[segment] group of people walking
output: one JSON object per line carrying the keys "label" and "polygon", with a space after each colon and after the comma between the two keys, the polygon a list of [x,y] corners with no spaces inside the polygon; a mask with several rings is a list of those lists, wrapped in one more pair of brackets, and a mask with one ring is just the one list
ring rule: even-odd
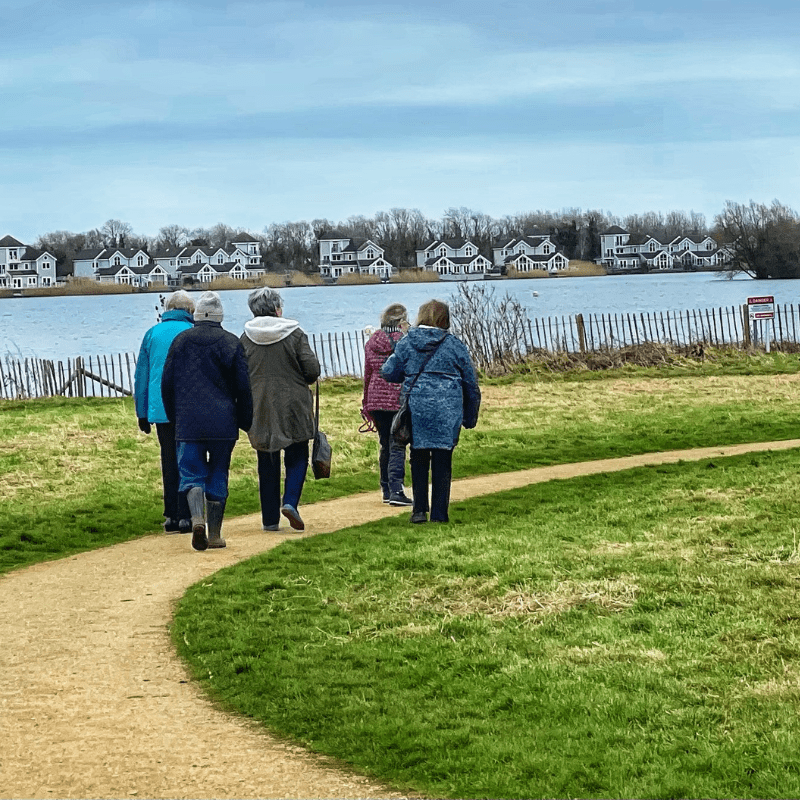
{"label": "group of people walking", "polygon": [[[282,515],[294,531],[306,528],[298,509],[309,463],[309,444],[315,434],[311,387],[320,377],[320,364],[298,322],[284,317],[282,297],[268,286],[251,291],[247,301],[252,314],[240,338],[222,328],[224,313],[218,293],[205,291],[195,303],[182,289],[168,296],[161,320],[144,335],[137,363],[134,395],[139,428],[148,435],[155,424],[161,452],[165,529],[167,533],[191,533],[195,550],[226,547],[222,533],[231,458],[240,430],[245,431],[256,454],[263,531],[278,531]],[[479,382],[465,346],[450,331],[449,309],[446,304],[434,299],[420,307],[415,326],[410,328],[405,307],[394,303],[383,312],[381,326],[366,343],[363,413],[379,434],[379,472],[383,502],[412,508],[411,523],[447,522],[453,454],[462,427],[475,427],[480,404]],[[406,448],[392,439],[392,421],[405,395],[411,411],[413,436],[410,448],[412,499],[404,488]],[[285,476],[281,493],[281,459]],[[428,495],[429,473],[432,480],[430,503]]]}

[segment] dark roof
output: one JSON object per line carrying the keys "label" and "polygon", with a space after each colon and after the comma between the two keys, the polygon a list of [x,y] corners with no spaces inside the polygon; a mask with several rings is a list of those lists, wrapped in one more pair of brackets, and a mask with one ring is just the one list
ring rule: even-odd
{"label": "dark roof", "polygon": [[232,243],[258,243],[260,240],[246,233],[241,233],[232,238]]}
{"label": "dark roof", "polygon": [[99,248],[95,248],[82,250],[77,253],[74,260],[94,260],[107,250],[104,246]]}
{"label": "dark roof", "polygon": [[25,247],[25,245],[9,235],[5,235],[0,241],[0,247]]}
{"label": "dark roof", "polygon": [[624,234],[629,232],[618,226],[615,225],[604,231],[603,231],[601,235],[614,234]]}
{"label": "dark roof", "polygon": [[152,254],[152,258],[175,258],[181,253],[182,253],[185,247],[178,247],[174,248],[170,247],[166,247],[158,250]]}
{"label": "dark roof", "polygon": [[334,229],[323,233],[318,237],[318,241],[332,240],[339,239],[347,239],[351,238],[343,234],[339,231]]}
{"label": "dark roof", "polygon": [[20,270],[13,270],[6,273],[7,277],[38,275],[38,272],[34,269],[22,269]]}
{"label": "dark roof", "polygon": [[19,261],[34,261],[46,254],[55,260],[55,256],[47,250],[38,249],[29,247],[26,247],[25,254]]}

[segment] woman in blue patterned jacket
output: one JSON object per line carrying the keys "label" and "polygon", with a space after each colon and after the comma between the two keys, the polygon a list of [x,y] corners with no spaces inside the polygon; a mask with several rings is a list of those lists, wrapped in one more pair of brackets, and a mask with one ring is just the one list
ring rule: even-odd
{"label": "woman in blue patterned jacket", "polygon": [[[453,450],[459,439],[461,427],[474,428],[477,422],[481,398],[476,374],[466,346],[449,331],[450,317],[448,305],[438,300],[431,300],[420,307],[415,327],[397,344],[394,354],[388,358],[380,373],[388,382],[403,383],[402,392],[406,395],[414,382],[408,397],[412,420],[412,438],[410,456],[413,498],[412,523],[427,523],[429,509],[431,522],[448,522]],[[432,482],[430,505],[428,498],[428,484],[429,472]]]}

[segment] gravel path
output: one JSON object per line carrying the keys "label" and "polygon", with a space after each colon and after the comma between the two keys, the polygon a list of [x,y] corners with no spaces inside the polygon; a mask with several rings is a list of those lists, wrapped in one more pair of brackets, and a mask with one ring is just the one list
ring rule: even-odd
{"label": "gravel path", "polygon": [[[219,711],[191,682],[172,648],[168,632],[173,606],[189,586],[217,570],[273,547],[296,534],[261,532],[258,514],[225,521],[226,550],[197,553],[190,549],[189,537],[157,535],[16,571],[0,578],[0,797],[29,798],[312,798],[399,797],[380,785],[278,740],[250,721]],[[544,481],[679,461],[800,447],[800,440],[662,453],[543,468],[454,482],[453,501]],[[308,536],[409,511],[387,507],[372,493],[302,507]]]}

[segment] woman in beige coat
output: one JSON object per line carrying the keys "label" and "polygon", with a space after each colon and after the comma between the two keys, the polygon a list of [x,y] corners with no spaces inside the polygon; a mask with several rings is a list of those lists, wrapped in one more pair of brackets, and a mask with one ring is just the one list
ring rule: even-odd
{"label": "woman in beige coat", "polygon": [[[309,442],[314,436],[313,406],[309,385],[315,383],[321,373],[318,359],[310,347],[307,336],[296,321],[284,318],[282,299],[276,291],[267,286],[250,292],[248,304],[254,318],[246,323],[241,339],[247,358],[253,398],[253,422],[248,434],[252,446],[257,452],[263,530],[278,530],[281,513],[286,517],[294,530],[304,530],[304,524],[298,509],[309,461]],[[285,473],[283,497],[280,491],[280,460],[282,450]]]}

